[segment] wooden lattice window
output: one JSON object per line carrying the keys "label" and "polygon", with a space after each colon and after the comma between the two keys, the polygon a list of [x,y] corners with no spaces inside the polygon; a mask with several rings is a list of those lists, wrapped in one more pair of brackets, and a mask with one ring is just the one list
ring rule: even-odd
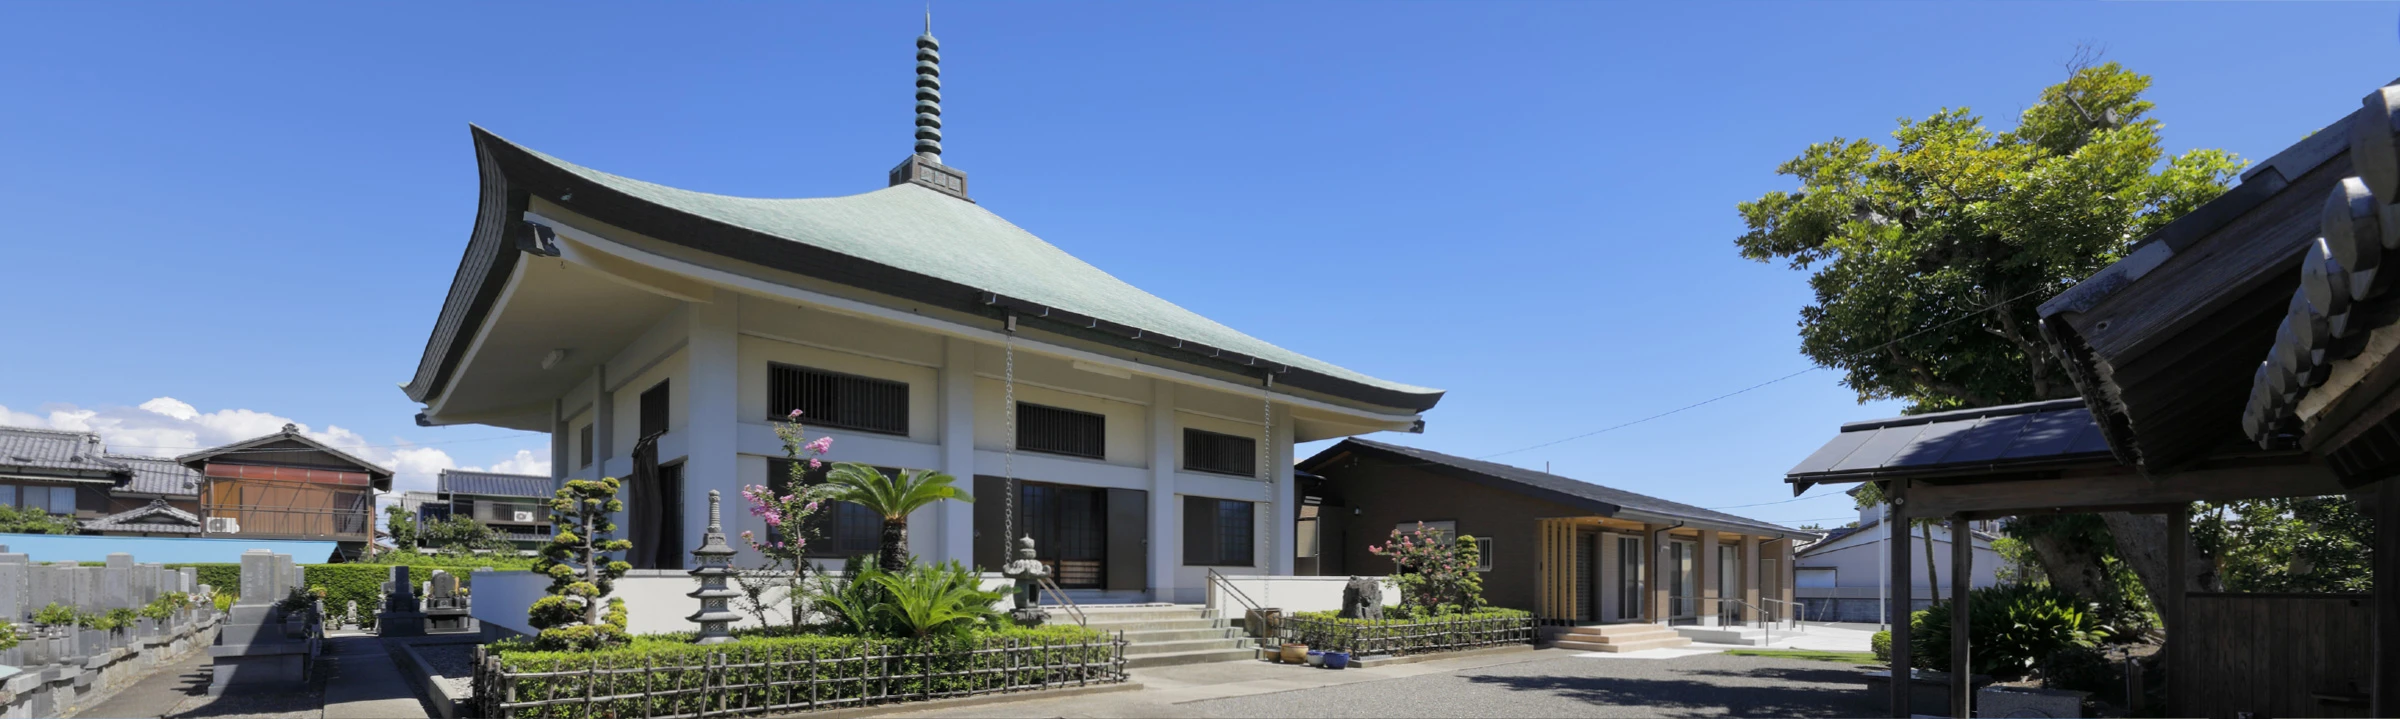
{"label": "wooden lattice window", "polygon": [[806,424],[905,436],[909,429],[909,387],[908,383],[771,363],[769,370],[769,420],[787,419],[794,408],[803,412],[800,421]]}
{"label": "wooden lattice window", "polygon": [[1018,406],[1017,429],[1017,448],[1022,450],[1097,459],[1106,458],[1105,417],[1099,414],[1021,402]]}
{"label": "wooden lattice window", "polygon": [[639,437],[647,437],[663,434],[668,431],[669,419],[669,382],[663,380],[656,385],[640,394],[638,402],[638,423]]}
{"label": "wooden lattice window", "polygon": [[1257,444],[1256,439],[1187,428],[1184,432],[1183,461],[1186,470],[1250,477],[1256,476]]}

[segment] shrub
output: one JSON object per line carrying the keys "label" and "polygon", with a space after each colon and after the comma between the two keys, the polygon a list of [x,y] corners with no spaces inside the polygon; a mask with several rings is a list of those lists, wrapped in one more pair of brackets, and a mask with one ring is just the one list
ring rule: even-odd
{"label": "shrub", "polygon": [[196,568],[196,583],[209,585],[221,596],[238,596],[240,585],[240,569],[238,563],[188,563],[164,565],[170,569],[180,569],[186,567]]}
{"label": "shrub", "polygon": [[2037,668],[2045,688],[2074,690],[2098,693],[2116,686],[2121,681],[2117,663],[2110,660],[2104,652],[2093,647],[2071,646],[2054,651],[2039,661]]}
{"label": "shrub", "polygon": [[213,595],[212,603],[216,611],[221,613],[229,612],[235,601],[235,595],[230,592],[224,592]]}
{"label": "shrub", "polygon": [[[605,552],[630,550],[631,541],[609,538],[616,528],[609,514],[623,511],[623,502],[615,497],[620,483],[613,477],[598,481],[572,480],[558,490],[550,504],[556,535],[542,550],[534,570],[550,577],[549,595],[537,600],[529,610],[529,623],[541,631],[538,638],[545,649],[598,649],[623,643],[626,638],[621,601],[607,600],[615,581],[631,569],[630,562],[607,559]],[[604,617],[602,607],[609,607]]]}
{"label": "shrub", "polygon": [[[618,647],[591,651],[540,651],[528,640],[506,640],[490,646],[506,672],[574,672],[594,669],[652,669],[598,676],[570,674],[516,680],[509,695],[520,701],[575,698],[575,703],[511,710],[516,717],[685,716],[742,707],[835,702],[875,695],[903,697],[991,688],[1003,682],[1015,684],[1095,678],[1063,665],[1107,660],[1112,651],[1098,632],[1072,625],[1050,625],[1036,628],[1008,627],[919,640],[825,635],[761,636],[792,631],[788,627],[738,632],[735,643],[695,646],[689,633],[641,635]],[[972,653],[1015,643],[1035,655],[1012,662],[995,653]],[[585,696],[610,697],[588,707],[580,701]],[[700,671],[700,667],[728,660],[733,666]]]}
{"label": "shrub", "polygon": [[1401,604],[1410,616],[1433,616],[1460,611],[1473,611],[1483,607],[1481,574],[1472,570],[1480,561],[1478,548],[1472,536],[1451,537],[1420,525],[1412,531],[1393,530],[1386,544],[1368,546],[1370,553],[1391,558],[1395,567],[1393,579],[1399,589]]}
{"label": "shrub", "polygon": [[37,625],[54,627],[78,624],[78,612],[73,608],[60,603],[52,602],[34,614],[34,620]]}
{"label": "shrub", "polygon": [[980,577],[955,560],[944,565],[911,564],[906,571],[895,573],[879,571],[864,572],[856,581],[874,582],[883,599],[871,609],[887,622],[890,634],[920,638],[936,635],[954,635],[997,623],[1001,615],[992,606],[1006,596],[1005,592],[986,591],[981,588]]}
{"label": "shrub", "polygon": [[[1288,641],[1307,645],[1313,649],[1356,651],[1375,649],[1441,648],[1480,643],[1487,638],[1482,632],[1491,628],[1489,624],[1480,626],[1466,623],[1490,620],[1527,621],[1533,614],[1522,610],[1489,607],[1471,612],[1452,612],[1422,617],[1399,617],[1387,612],[1387,619],[1342,618],[1337,611],[1297,612],[1290,616],[1304,621],[1286,623],[1291,630]],[[1391,632],[1371,632],[1377,627],[1407,629]]]}
{"label": "shrub", "polygon": [[[2090,647],[2108,636],[2109,630],[2092,619],[2093,607],[2060,590],[2047,586],[2009,584],[1973,590],[1970,595],[1969,633],[1973,648],[1971,671],[2009,679],[2024,677],[2039,660],[2068,647]],[[1914,613],[1911,618],[1913,663],[1917,667],[1949,672],[1952,611],[1948,602],[1937,602],[1931,608]]]}
{"label": "shrub", "polygon": [[19,640],[15,623],[7,621],[0,621],[0,652],[18,646]]}
{"label": "shrub", "polygon": [[1871,637],[1871,649],[1877,661],[1887,663],[1891,661],[1892,636],[1889,631],[1877,631]]}

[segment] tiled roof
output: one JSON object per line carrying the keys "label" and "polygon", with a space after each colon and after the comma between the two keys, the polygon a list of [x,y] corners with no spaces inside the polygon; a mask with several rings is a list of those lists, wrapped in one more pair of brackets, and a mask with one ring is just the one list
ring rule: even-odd
{"label": "tiled roof", "polygon": [[1844,425],[1839,434],[1786,473],[1789,480],[1800,482],[1907,473],[1929,473],[1957,467],[2088,461],[2114,463],[2103,435],[2082,399],[2066,399],[1856,422]]}
{"label": "tiled roof", "polygon": [[191,513],[175,507],[160,499],[145,506],[96,519],[83,522],[81,526],[85,531],[150,532],[185,533],[196,534],[200,532],[200,519]]}
{"label": "tiled roof", "polygon": [[162,495],[181,497],[197,497],[200,474],[170,458],[121,455],[106,455],[109,460],[125,465],[132,470],[132,480],[118,490],[125,493]]}
{"label": "tiled roof", "polygon": [[21,468],[122,473],[131,471],[128,467],[109,460],[97,435],[92,433],[15,427],[0,427],[0,465]]}
{"label": "tiled roof", "polygon": [[1779,534],[1796,535],[1808,534],[1800,530],[1608,487],[1576,479],[1490,462],[1454,456],[1426,450],[1359,439],[1353,436],[1301,463],[1312,467],[1321,459],[1329,459],[1344,451],[1356,449],[1462,470],[1494,480],[1526,494],[1567,504],[1586,507],[1613,516],[1625,510],[1654,515]]}
{"label": "tiled roof", "polygon": [[547,477],[531,474],[504,474],[497,472],[481,472],[459,469],[445,469],[433,482],[437,491],[453,494],[469,494],[486,497],[530,497],[538,499],[547,499],[558,494],[558,486]]}

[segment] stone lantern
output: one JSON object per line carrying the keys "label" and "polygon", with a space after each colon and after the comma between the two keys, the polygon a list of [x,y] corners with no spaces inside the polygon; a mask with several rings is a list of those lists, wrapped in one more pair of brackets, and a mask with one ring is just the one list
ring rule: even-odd
{"label": "stone lantern", "polygon": [[686,619],[701,626],[694,643],[706,645],[735,641],[729,630],[730,624],[741,617],[729,608],[729,600],[742,595],[740,591],[727,586],[735,571],[731,564],[737,551],[729,545],[721,528],[719,491],[712,489],[709,493],[709,522],[700,547],[691,552],[697,566],[688,572],[700,582],[700,588],[686,595],[701,600],[700,610]]}

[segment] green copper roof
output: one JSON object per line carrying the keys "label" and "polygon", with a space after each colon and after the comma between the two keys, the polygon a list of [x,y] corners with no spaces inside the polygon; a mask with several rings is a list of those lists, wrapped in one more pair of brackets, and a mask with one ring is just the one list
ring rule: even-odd
{"label": "green copper roof", "polygon": [[487,135],[491,140],[590,183],[664,209],[944,281],[1256,357],[1389,393],[1412,395],[1427,409],[1442,391],[1378,379],[1275,346],[1214,321],[1137,288],[1023,230],[979,205],[908,183],[846,197],[791,199],[744,198],[682,190],[589,169]]}

